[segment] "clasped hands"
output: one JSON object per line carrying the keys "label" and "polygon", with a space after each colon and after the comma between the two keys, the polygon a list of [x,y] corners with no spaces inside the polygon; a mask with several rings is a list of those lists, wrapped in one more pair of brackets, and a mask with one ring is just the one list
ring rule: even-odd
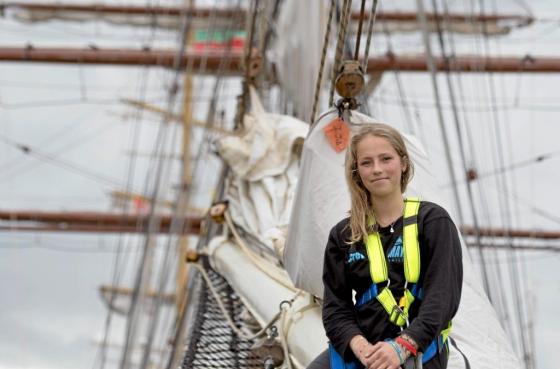
{"label": "clasped hands", "polygon": [[350,342],[350,346],[355,355],[364,366],[367,369],[396,369],[400,368],[401,362],[397,353],[390,343],[382,341],[372,344],[363,336],[354,336]]}

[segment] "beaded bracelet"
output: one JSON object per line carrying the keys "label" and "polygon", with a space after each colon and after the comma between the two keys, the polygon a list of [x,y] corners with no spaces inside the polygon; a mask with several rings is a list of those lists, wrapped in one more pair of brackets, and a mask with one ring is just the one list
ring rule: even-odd
{"label": "beaded bracelet", "polygon": [[409,342],[405,339],[401,337],[397,337],[395,340],[397,344],[401,345],[402,347],[411,353],[411,355],[416,356],[417,354],[417,349]]}
{"label": "beaded bracelet", "polygon": [[387,341],[395,351],[396,352],[399,359],[399,365],[403,365],[405,361],[401,350],[399,346],[395,341],[391,340],[389,341]]}
{"label": "beaded bracelet", "polygon": [[416,348],[418,347],[417,343],[416,342],[413,338],[406,334],[402,334],[398,337],[400,337],[404,340],[410,343],[410,344]]}

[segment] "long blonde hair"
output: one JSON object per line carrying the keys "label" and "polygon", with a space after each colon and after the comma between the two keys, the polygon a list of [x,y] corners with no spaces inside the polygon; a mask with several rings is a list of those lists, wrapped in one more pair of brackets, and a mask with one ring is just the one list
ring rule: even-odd
{"label": "long blonde hair", "polygon": [[363,184],[358,172],[357,157],[357,144],[364,138],[369,135],[385,138],[396,151],[405,167],[401,177],[401,194],[405,191],[408,184],[412,178],[414,169],[402,136],[397,130],[390,126],[382,123],[371,123],[361,127],[353,135],[348,149],[346,154],[345,165],[345,174],[350,193],[351,199],[350,220],[349,225],[351,232],[350,244],[361,240],[366,241],[368,234],[368,219],[372,220],[375,225],[375,218],[373,210],[373,206],[369,192]]}

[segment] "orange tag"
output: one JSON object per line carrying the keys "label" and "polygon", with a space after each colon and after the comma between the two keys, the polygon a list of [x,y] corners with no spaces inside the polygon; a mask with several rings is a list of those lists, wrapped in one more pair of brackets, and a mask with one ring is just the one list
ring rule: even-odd
{"label": "orange tag", "polygon": [[336,118],[323,129],[328,140],[331,145],[337,153],[339,153],[347,148],[350,134],[350,130],[341,118]]}

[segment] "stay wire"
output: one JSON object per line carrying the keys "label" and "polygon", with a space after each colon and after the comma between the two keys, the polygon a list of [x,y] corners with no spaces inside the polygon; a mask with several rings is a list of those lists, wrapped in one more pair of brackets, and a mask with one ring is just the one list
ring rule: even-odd
{"label": "stay wire", "polygon": [[[412,116],[410,111],[411,109],[409,105],[407,96],[402,82],[401,76],[401,72],[398,68],[393,71],[397,87],[398,94],[402,104],[398,104],[401,106],[401,111],[404,116],[403,120],[408,127],[409,131],[413,134],[415,134],[415,131]],[[392,36],[386,22],[382,22],[381,24],[383,32],[385,39],[387,43],[387,53],[393,56],[394,52]],[[424,137],[420,137],[422,142],[426,143]],[[422,130],[419,130],[419,134],[421,134]]]}
{"label": "stay wire", "polygon": [[[439,89],[436,77],[436,72],[434,59],[431,50],[430,40],[428,32],[427,18],[423,5],[423,0],[417,0],[418,15],[418,19],[422,29],[423,41],[425,45],[428,68],[430,72],[432,85],[437,107],[438,120],[443,139],[445,149],[448,168],[449,173],[453,181],[456,181],[456,177],[452,163],[451,150],[446,127],[441,107]],[[464,218],[462,212],[462,208],[460,199],[458,189],[454,188],[454,196],[456,209],[460,224],[464,224]]]}
{"label": "stay wire", "polygon": [[[124,241],[124,234],[119,234],[117,245],[117,253],[114,258],[113,267],[112,286],[118,286],[121,280],[121,276],[125,274],[125,270],[121,260]],[[109,308],[107,312],[104,328],[103,341],[101,349],[101,360],[100,369],[105,369],[107,352],[106,352],[111,329],[113,310]],[[132,193],[138,155],[132,155],[129,160],[125,188],[126,193]],[[138,147],[141,130],[141,124],[139,124],[143,115],[143,109],[137,109],[133,127],[133,132],[131,140],[131,146],[135,151]],[[144,100],[147,92],[148,79],[150,68],[145,66],[140,78],[141,82],[139,87],[140,91],[141,99]],[[128,208],[126,200],[122,205],[121,213],[123,217],[128,213]],[[114,303],[116,296],[116,292],[112,292],[109,298],[109,307]],[[137,220],[136,229],[141,228],[141,220]]]}
{"label": "stay wire", "polygon": [[[133,343],[136,332],[135,324],[139,311],[138,303],[143,282],[145,281],[147,272],[145,268],[153,241],[153,234],[158,226],[158,221],[155,216],[155,210],[159,193],[163,163],[163,159],[160,158],[154,174],[154,184],[150,201],[150,210],[148,216],[148,225],[145,231],[145,240],[141,259],[141,263],[136,276],[131,303],[131,309],[128,315],[125,338],[125,345],[120,363],[120,369],[127,369],[129,366],[129,359],[131,343]],[[174,61],[173,69],[174,74],[169,92],[168,105],[168,110],[171,111],[174,106],[178,90],[177,81],[181,72],[181,62],[186,46],[186,36],[190,28],[192,21],[192,16],[184,12],[183,16],[185,17],[182,28],[180,40],[180,47]],[[169,117],[165,115],[156,140],[163,148],[163,143],[167,141],[167,134],[169,127],[168,121]],[[151,177],[147,175],[147,179]]]}
{"label": "stay wire", "polygon": [[[514,300],[512,306],[514,312],[517,316],[517,323],[521,349],[523,353],[523,359],[525,363],[526,369],[533,369],[532,360],[532,356],[529,351],[526,333],[525,332],[525,321],[522,309],[524,304],[518,288],[513,288]],[[497,111],[493,111],[494,128],[493,133],[495,139],[497,143],[496,150],[500,167],[504,167],[503,145],[500,133],[502,131],[500,128],[501,123]],[[511,217],[510,219],[511,209],[510,202],[506,200],[500,203],[504,206],[500,206],[506,229],[511,228]],[[509,274],[515,286],[522,288],[519,278],[519,271],[517,267],[518,262],[509,263]],[[495,104],[495,82],[493,76],[489,76],[488,81],[488,86],[490,93],[492,104]],[[486,23],[482,23],[483,28],[485,53],[489,54],[490,50]],[[504,192],[508,192],[508,186],[505,178],[500,177],[496,177],[499,186]],[[479,0],[480,10],[482,14],[484,11],[484,0]],[[517,252],[512,251],[511,255],[516,261],[518,257]]]}
{"label": "stay wire", "polygon": [[42,152],[31,146],[14,141],[4,135],[0,135],[0,140],[20,150],[25,154],[33,156],[39,159],[80,175],[102,184],[121,187],[121,185],[117,180],[89,170],[72,163]]}
{"label": "stay wire", "polygon": [[[167,239],[164,255],[159,267],[158,286],[156,290],[160,294],[157,296],[162,296],[164,292],[171,270],[169,265],[173,259],[171,250],[178,250],[172,247],[175,239],[174,234],[180,230],[185,228],[190,229],[190,223],[185,227],[185,221],[182,215],[185,211],[185,209],[188,204],[188,200],[183,201],[185,194],[190,192],[190,188],[186,192],[181,189],[178,193],[178,197],[173,211],[171,225]],[[143,349],[141,368],[145,368],[149,365],[152,348],[156,333],[160,323],[160,312],[163,301],[160,297],[155,299],[152,307],[153,311],[150,315],[147,330],[147,341]],[[210,18],[210,29],[214,30],[216,21],[216,12],[213,11]],[[188,64],[186,69],[187,73],[191,73],[193,66],[192,62]],[[165,178],[169,177],[170,166],[166,165],[166,171]],[[172,134],[174,142],[180,135],[177,134]],[[200,67],[205,69],[205,63]],[[175,148],[175,142],[170,146]],[[174,130],[176,129],[177,125],[174,125]],[[161,330],[163,335],[163,326]]]}
{"label": "stay wire", "polygon": [[[492,268],[496,276],[498,287],[493,289],[498,291],[493,298],[495,308],[500,312],[499,315],[506,327],[509,319],[509,315],[506,308],[507,304],[507,295],[505,291],[501,286],[503,285],[501,268]],[[480,205],[486,218],[485,222],[491,227],[493,218],[490,215],[490,211],[488,206],[489,202],[486,196],[484,187],[479,186]],[[478,167],[476,155],[477,151],[475,147],[471,129],[469,124],[465,124],[465,131],[470,153],[471,153],[474,167]],[[466,101],[462,77],[462,73],[455,73],[457,84],[459,88],[459,101]],[[450,22],[450,13],[447,4],[447,0],[443,0],[444,16],[444,21],[447,29],[451,29]],[[455,56],[454,39],[453,32],[448,32],[449,43],[451,50],[451,55],[452,61]],[[470,19],[471,26],[474,30],[478,25],[474,20],[475,10],[471,8],[470,14],[474,15]],[[469,116],[466,108],[461,109],[465,122],[469,122]],[[485,252],[491,254],[495,256],[496,250],[490,250]],[[459,69],[451,62],[451,67],[455,70]],[[485,257],[480,259],[486,261],[488,259]],[[489,278],[489,284],[494,281]],[[484,119],[485,118],[481,118],[476,121]],[[480,72],[484,72],[481,68]]]}
{"label": "stay wire", "polygon": [[[455,92],[452,84],[450,72],[450,60],[447,54],[440,18],[436,0],[432,0],[432,5],[435,15],[435,22],[438,39],[445,65],[445,73],[449,97],[452,107],[453,118],[455,125],[456,138],[458,143],[460,156],[464,175],[466,179],[466,185],[468,200],[474,225],[476,239],[479,244],[482,240],[479,229],[479,221],[473,195],[472,183],[468,179],[468,168],[466,160],[466,154],[463,141],[461,125],[457,109],[457,105],[455,96]],[[491,296],[490,291],[490,287],[488,281],[488,272],[485,265],[483,253],[481,248],[478,249],[481,260],[482,271],[484,286],[489,297]]]}
{"label": "stay wire", "polygon": [[357,61],[359,60],[359,54],[360,46],[362,31],[362,27],[365,14],[365,6],[366,0],[362,0],[361,4],[360,15],[360,16],[356,38],[356,44],[354,52],[354,60]]}
{"label": "stay wire", "polygon": [[[41,150],[42,153],[49,156],[54,160],[62,160],[60,157],[67,154],[70,150],[94,139],[99,135],[116,126],[114,122],[109,121],[99,127],[91,126],[83,132],[83,135],[72,139],[70,144],[63,146],[56,150],[47,153]],[[31,162],[24,160],[30,157],[25,156],[5,162],[0,165],[0,172],[4,172],[5,177],[13,177],[26,172],[46,162],[44,161],[33,161]],[[66,136],[75,129],[81,128],[82,122],[79,124],[74,122],[65,126],[60,130],[58,130],[48,137],[32,147],[44,147],[49,144],[55,142],[62,137]],[[31,145],[19,143],[27,148]],[[88,123],[90,120],[83,120]],[[25,153],[24,149],[20,149]]]}
{"label": "stay wire", "polygon": [[[231,62],[228,58],[223,58],[220,63],[212,91],[212,95],[207,114],[204,130],[204,135],[201,140],[195,160],[195,164],[193,169],[193,173],[198,173],[203,162],[202,155],[207,151],[210,146],[212,135],[212,131],[216,117],[217,107],[218,101],[221,101],[219,92],[222,85],[222,81],[225,75],[225,71]],[[185,222],[184,218],[179,216],[182,211],[177,205],[176,210],[172,219],[172,223],[170,228],[170,232],[182,229],[190,229],[192,225],[188,220]],[[176,346],[181,344],[180,338],[183,326],[176,326],[176,331],[174,335],[172,331],[170,335],[175,337],[175,345],[169,357],[167,367],[171,366],[173,362],[176,350]],[[190,186],[186,191],[182,191],[178,197],[176,204],[178,205],[184,203],[186,207],[190,203],[195,186]],[[232,18],[232,22],[229,28],[233,30],[236,24],[236,20]],[[229,44],[226,50],[227,54],[231,51],[231,44]],[[166,247],[171,248],[171,237]],[[182,320],[178,315],[176,320],[179,324]],[[238,0],[237,7],[241,6]]]}
{"label": "stay wire", "polygon": [[364,56],[363,71],[367,76],[369,54],[372,37],[373,33],[374,25],[377,14],[377,8],[378,0],[372,0],[372,8],[369,15],[368,29],[368,33],[365,50]]}
{"label": "stay wire", "polygon": [[[109,297],[108,305],[109,307],[104,324],[104,329],[102,345],[100,349],[100,369],[104,369],[107,361],[107,352],[108,342],[111,330],[113,311],[111,308],[116,298],[116,292],[112,292]],[[114,287],[120,285],[121,277],[127,272],[122,260],[121,261],[124,245],[124,236],[121,232],[117,241],[117,253],[114,258],[111,282]],[[142,127],[140,123],[143,115],[143,109],[137,109],[134,119],[132,136],[130,140],[131,146],[133,150],[137,150],[139,144],[141,129]],[[127,194],[133,192],[133,187],[136,168],[136,164],[138,155],[132,155],[128,163],[125,190]],[[146,64],[140,74],[139,94],[141,101],[146,101],[150,68]],[[151,47],[154,41],[156,33],[155,24],[152,22],[146,44]],[[128,213],[128,208],[126,200],[122,205],[121,213],[123,217]],[[136,225],[136,229],[140,229],[141,225],[141,220],[139,219]],[[146,6],[150,7],[150,0]],[[131,244],[130,239],[127,244]]]}
{"label": "stay wire", "polygon": [[[121,259],[124,245],[124,238],[123,234],[119,234],[117,245],[117,253],[115,256],[113,264],[112,281],[112,286],[118,286],[121,280],[121,276],[125,274],[126,270]],[[104,326],[103,342],[101,348],[101,358],[100,369],[104,369],[106,362],[108,340],[110,335],[113,310],[109,308],[107,314]],[[133,150],[137,150],[139,143],[142,125],[140,123],[142,119],[144,110],[138,108],[135,112],[132,136],[130,142]],[[124,190],[128,193],[132,193],[138,155],[132,155],[128,163],[126,184]],[[139,95],[141,101],[146,101],[150,68],[146,64],[140,74]],[[156,34],[156,29],[153,21],[150,27],[150,34],[145,41],[147,45],[152,46],[154,42]],[[128,212],[128,208],[126,200],[121,209],[123,218]],[[114,303],[116,297],[116,293],[112,292],[109,298],[109,307]],[[141,221],[139,219],[136,225],[136,229],[140,229],[141,225]],[[150,6],[150,0],[147,5]]]}
{"label": "stay wire", "polygon": [[243,126],[243,120],[245,113],[247,103],[247,99],[249,91],[250,69],[250,62],[252,54],[252,51],[255,34],[256,22],[257,14],[259,6],[259,0],[252,0],[252,6],[248,41],[246,45],[244,62],[245,71],[244,78],[242,82],[242,93],[238,107],[237,116],[235,122],[235,130],[239,127]]}

